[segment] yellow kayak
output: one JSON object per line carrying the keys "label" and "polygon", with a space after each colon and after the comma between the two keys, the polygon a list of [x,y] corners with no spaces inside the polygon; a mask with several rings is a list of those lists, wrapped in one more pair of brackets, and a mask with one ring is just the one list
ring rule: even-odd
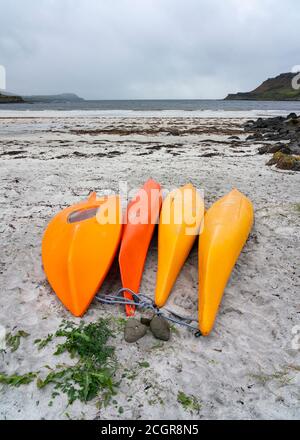
{"label": "yellow kayak", "polygon": [[155,302],[158,307],[162,307],[166,302],[171,290],[182,267],[186,260],[199,232],[204,213],[204,202],[193,185],[189,184],[174,191],[167,196],[163,203],[160,218],[158,234],[158,266],[155,296]]}
{"label": "yellow kayak", "polygon": [[235,189],[212,205],[212,206],[207,212],[204,219],[204,227],[199,242],[199,329],[203,335],[208,335],[211,331],[222,299],[223,293],[233,268],[247,239],[252,227],[254,219],[253,205],[248,198],[236,189]]}

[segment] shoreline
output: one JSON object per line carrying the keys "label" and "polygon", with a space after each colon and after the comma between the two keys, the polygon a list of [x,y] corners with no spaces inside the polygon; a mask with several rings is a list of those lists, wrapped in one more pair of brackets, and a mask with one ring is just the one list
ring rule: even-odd
{"label": "shoreline", "polygon": [[[159,110],[153,111],[145,110],[141,111],[137,110],[56,110],[50,110],[46,109],[42,110],[0,110],[0,119],[39,119],[43,118],[47,119],[56,118],[67,118],[88,117],[93,118],[97,117],[102,118],[124,118],[128,119],[133,118],[139,118],[143,119],[154,118],[162,118],[167,119],[178,118],[187,119],[191,118],[210,119],[255,119],[262,117],[287,116],[292,110],[282,110],[278,109],[268,110],[239,110],[234,111],[226,110],[218,110],[214,111],[206,110]],[[300,111],[300,105],[298,110],[295,111]]]}

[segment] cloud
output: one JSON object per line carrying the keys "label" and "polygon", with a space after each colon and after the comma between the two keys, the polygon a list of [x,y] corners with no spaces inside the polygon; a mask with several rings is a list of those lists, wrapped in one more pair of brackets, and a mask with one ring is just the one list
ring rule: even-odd
{"label": "cloud", "polygon": [[0,0],[1,25],[0,30],[0,63],[7,68],[7,89],[20,93],[52,93],[72,91],[87,98],[111,99],[142,98],[221,98],[230,92],[252,89],[267,77],[291,70],[292,66],[299,63],[300,5],[297,0],[197,0],[41,0],[10,0]]}

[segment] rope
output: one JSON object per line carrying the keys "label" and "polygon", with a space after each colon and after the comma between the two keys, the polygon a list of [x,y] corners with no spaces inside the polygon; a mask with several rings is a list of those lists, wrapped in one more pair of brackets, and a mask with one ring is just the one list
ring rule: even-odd
{"label": "rope", "polygon": [[[172,322],[176,324],[184,326],[192,330],[196,331],[195,336],[197,337],[202,336],[198,328],[188,322],[188,321],[192,321],[197,322],[193,317],[182,316],[167,308],[162,311],[156,306],[154,301],[150,298],[144,294],[140,293],[138,294],[130,289],[126,288],[120,288],[116,294],[105,294],[104,296],[96,295],[95,299],[99,302],[103,304],[111,305],[115,304],[126,305],[131,305],[142,309],[151,310],[155,314],[162,317],[167,320]],[[133,296],[133,300],[126,299],[122,294],[125,292],[129,292]]]}

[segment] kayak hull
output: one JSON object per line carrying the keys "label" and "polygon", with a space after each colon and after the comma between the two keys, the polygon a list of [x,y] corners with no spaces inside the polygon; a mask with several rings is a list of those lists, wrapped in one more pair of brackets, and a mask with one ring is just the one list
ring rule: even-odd
{"label": "kayak hull", "polygon": [[45,273],[51,286],[64,306],[75,316],[82,316],[85,312],[102,284],[115,256],[120,241],[122,229],[120,201],[118,197],[113,196],[97,199],[94,192],[88,200],[69,207],[57,214],[50,222],[44,234],[42,242],[42,259]]}
{"label": "kayak hull", "polygon": [[[123,289],[127,288],[139,294],[139,290],[143,271],[149,247],[159,215],[162,202],[161,195],[161,186],[155,181],[150,179],[143,186],[132,201],[128,205],[125,216],[125,222],[119,256],[119,264]],[[125,305],[127,317],[134,315],[135,307],[130,305]],[[132,301],[132,295],[128,292],[124,292],[124,297]]]}
{"label": "kayak hull", "polygon": [[155,296],[155,304],[159,307],[163,307],[167,300],[174,284],[182,268],[199,233],[200,228],[204,213],[204,202],[195,188],[190,183],[176,190],[168,195],[164,201],[161,212],[160,219],[158,237],[158,265]]}
{"label": "kayak hull", "polygon": [[204,219],[204,227],[199,240],[199,329],[204,336],[208,335],[212,330],[227,282],[247,239],[252,227],[254,219],[253,205],[248,198],[237,190],[235,189],[212,205],[212,206],[207,212]]}

